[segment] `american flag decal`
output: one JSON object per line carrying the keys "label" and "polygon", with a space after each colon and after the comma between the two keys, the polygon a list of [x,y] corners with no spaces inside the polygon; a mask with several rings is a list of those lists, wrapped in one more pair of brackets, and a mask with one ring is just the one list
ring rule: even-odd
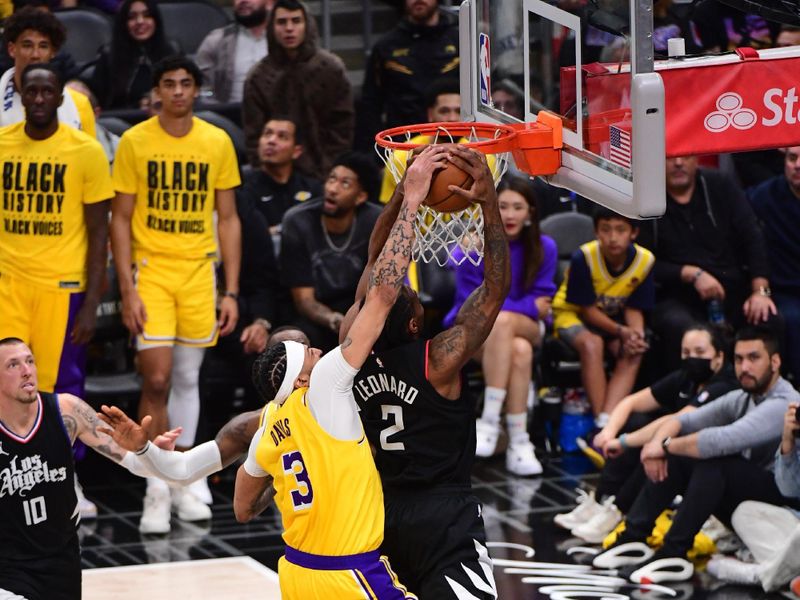
{"label": "american flag decal", "polygon": [[612,124],[609,128],[610,156],[610,160],[615,163],[627,168],[631,168],[631,136],[629,131]]}

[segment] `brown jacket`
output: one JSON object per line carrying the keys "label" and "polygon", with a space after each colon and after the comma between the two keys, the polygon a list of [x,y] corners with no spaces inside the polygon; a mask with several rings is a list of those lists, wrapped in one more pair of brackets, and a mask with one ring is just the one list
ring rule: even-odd
{"label": "brown jacket", "polygon": [[333,54],[317,47],[317,30],[315,20],[304,6],[306,17],[306,37],[295,58],[290,58],[274,37],[274,11],[270,16],[267,29],[269,55],[254,66],[246,78],[242,106],[242,116],[248,156],[253,166],[258,167],[257,144],[264,125],[271,117],[287,117],[296,123],[304,139],[304,152],[296,163],[297,168],[310,175],[323,179],[327,177],[332,161],[340,154],[350,149],[352,145],[354,125],[354,110],[352,92],[342,60]]}

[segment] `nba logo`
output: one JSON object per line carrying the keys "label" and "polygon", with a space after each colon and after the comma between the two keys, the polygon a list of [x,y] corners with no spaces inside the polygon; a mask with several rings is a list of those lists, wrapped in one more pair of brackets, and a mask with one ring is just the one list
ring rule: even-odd
{"label": "nba logo", "polygon": [[490,73],[491,69],[490,56],[490,45],[489,36],[484,33],[479,33],[479,55],[478,59],[480,72],[480,100],[483,105],[491,106],[491,94]]}

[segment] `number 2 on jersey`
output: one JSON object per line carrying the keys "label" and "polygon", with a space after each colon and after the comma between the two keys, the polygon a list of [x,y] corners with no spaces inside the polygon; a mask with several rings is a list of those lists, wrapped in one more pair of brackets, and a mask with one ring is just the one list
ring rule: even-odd
{"label": "number 2 on jersey", "polygon": [[383,420],[393,419],[394,423],[381,431],[380,437],[381,449],[388,451],[400,451],[405,450],[404,442],[389,442],[388,439],[391,436],[404,430],[403,411],[403,407],[394,405],[381,405],[382,417]]}
{"label": "number 2 on jersey", "polygon": [[296,489],[293,489],[290,493],[291,500],[295,511],[303,510],[311,506],[313,499],[313,491],[311,482],[301,454],[298,450],[282,454],[282,464],[285,474],[294,476],[296,484]]}

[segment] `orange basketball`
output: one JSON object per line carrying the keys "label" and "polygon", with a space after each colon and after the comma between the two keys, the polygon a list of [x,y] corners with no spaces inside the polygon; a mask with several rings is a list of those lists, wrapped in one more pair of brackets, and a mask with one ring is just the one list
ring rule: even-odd
{"label": "orange basketball", "polygon": [[448,189],[448,185],[454,185],[463,189],[467,190],[473,185],[473,178],[467,173],[452,163],[448,163],[446,167],[435,173],[432,179],[430,189],[424,203],[438,212],[449,213],[466,209],[470,206],[470,202]]}

